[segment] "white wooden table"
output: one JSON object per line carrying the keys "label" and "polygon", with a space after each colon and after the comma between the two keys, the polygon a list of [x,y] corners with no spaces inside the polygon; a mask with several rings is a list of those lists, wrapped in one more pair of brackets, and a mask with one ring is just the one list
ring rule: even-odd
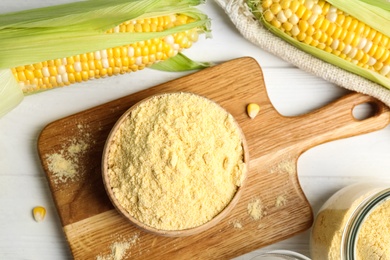
{"label": "white wooden table", "polygon": [[[186,73],[165,73],[147,69],[140,72],[87,82],[26,97],[18,107],[0,119],[0,259],[72,259],[71,254],[61,228],[59,220],[37,153],[37,137],[45,125],[57,119],[184,75]],[[250,43],[241,36],[221,9],[214,2],[210,1],[202,8],[212,19],[213,39],[201,39],[186,54],[195,60],[220,62],[244,56],[254,57],[263,69],[269,97],[280,113],[287,116],[299,115],[323,106],[349,92],[298,69],[280,59],[265,52]],[[302,187],[316,213],[325,200],[335,191],[353,182],[377,179],[390,182],[390,126],[380,131],[360,136],[332,142],[314,148],[302,155],[298,163],[298,172]],[[283,249],[296,251],[308,256],[310,231],[240,257],[237,259],[249,259],[260,252],[268,251],[272,249]],[[72,0],[1,0],[0,5],[0,13],[68,2]],[[32,219],[31,209],[37,205],[42,205],[47,208],[48,214],[43,222],[37,223]],[[368,108],[362,107],[359,112],[364,113]]]}

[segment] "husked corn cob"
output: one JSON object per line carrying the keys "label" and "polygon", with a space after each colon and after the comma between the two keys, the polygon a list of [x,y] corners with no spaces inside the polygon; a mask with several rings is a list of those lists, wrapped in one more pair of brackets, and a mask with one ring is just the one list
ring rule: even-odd
{"label": "husked corn cob", "polygon": [[371,27],[323,0],[261,0],[263,1],[256,1],[255,9],[251,11],[268,26],[279,29],[286,35],[299,42],[316,48],[332,54],[363,69],[367,69],[390,79],[390,42],[389,37]]}
{"label": "husked corn cob", "polygon": [[205,0],[86,0],[80,1],[76,0],[69,3],[0,14],[0,117],[10,111],[20,103],[26,94],[88,80],[140,70],[148,66],[158,70],[169,71],[182,71],[200,69],[210,66],[212,63],[192,61],[180,52],[184,49],[189,48],[198,38],[198,33],[205,33],[207,38],[210,34],[210,19],[200,10],[194,8]]}
{"label": "husked corn cob", "polygon": [[[73,56],[60,59],[50,60],[29,65],[21,66],[12,69],[13,74],[21,87],[24,93],[32,92],[89,80],[109,76],[121,74],[128,72],[140,70],[157,62],[162,61],[174,56],[181,50],[191,47],[193,43],[197,41],[198,37],[197,28],[166,36],[162,38],[156,38],[127,45]],[[106,32],[108,33],[137,32],[135,33],[148,32],[160,32],[173,27],[193,22],[194,19],[183,14],[174,14],[165,16],[127,21]]]}

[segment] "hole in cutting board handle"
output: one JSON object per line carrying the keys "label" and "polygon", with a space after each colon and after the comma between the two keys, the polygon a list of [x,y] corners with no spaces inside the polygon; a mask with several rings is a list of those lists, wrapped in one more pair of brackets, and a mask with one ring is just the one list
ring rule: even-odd
{"label": "hole in cutting board handle", "polygon": [[379,115],[378,114],[380,110],[378,104],[374,102],[366,102],[364,103],[358,104],[352,108],[352,115],[356,120],[361,121],[368,119],[377,115]]}

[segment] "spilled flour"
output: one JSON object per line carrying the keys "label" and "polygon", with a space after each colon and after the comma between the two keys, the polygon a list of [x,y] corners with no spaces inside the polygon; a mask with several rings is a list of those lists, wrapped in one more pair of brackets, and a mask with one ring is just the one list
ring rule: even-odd
{"label": "spilled flour", "polygon": [[234,228],[238,229],[242,229],[243,227],[242,223],[238,220],[234,220],[230,222],[233,226]]}
{"label": "spilled flour", "polygon": [[46,157],[48,164],[48,169],[55,177],[54,181],[56,184],[60,183],[64,183],[69,180],[74,181],[78,179],[80,174],[79,163],[79,159],[86,151],[89,147],[90,143],[90,134],[85,132],[85,126],[79,124],[77,125],[78,131],[77,136],[73,138],[68,140],[62,145],[62,149],[55,153],[47,154]]}
{"label": "spilled flour", "polygon": [[257,220],[261,219],[266,213],[264,210],[263,206],[261,203],[260,199],[255,199],[248,203],[247,208],[248,213],[251,217],[252,219]]}
{"label": "spilled flour", "polygon": [[98,255],[95,260],[118,260],[127,259],[125,258],[128,254],[128,251],[132,246],[136,244],[139,239],[139,234],[136,234],[129,239],[121,241],[117,241],[111,244],[110,249],[111,250],[110,254],[106,255]]}
{"label": "spilled flour", "polygon": [[287,200],[285,196],[283,195],[281,195],[277,197],[275,203],[275,207],[278,208],[279,208],[286,205],[287,204]]}
{"label": "spilled flour", "polygon": [[293,159],[289,158],[287,158],[276,165],[270,169],[270,172],[271,174],[276,173],[286,173],[290,175],[294,174],[296,169],[295,162]]}

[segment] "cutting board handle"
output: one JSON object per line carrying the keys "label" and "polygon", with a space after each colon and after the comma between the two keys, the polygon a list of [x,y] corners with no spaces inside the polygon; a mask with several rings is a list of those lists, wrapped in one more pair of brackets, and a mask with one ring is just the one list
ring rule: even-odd
{"label": "cutting board handle", "polygon": [[[300,116],[290,118],[292,127],[291,129],[293,137],[300,139],[305,139],[306,141],[301,143],[304,150],[311,148],[322,143],[338,139],[364,134],[385,128],[390,122],[390,110],[386,105],[373,97],[358,93],[351,93],[311,113]],[[368,104],[372,109],[372,113],[363,119],[359,119],[354,116],[354,110],[358,105]]]}

